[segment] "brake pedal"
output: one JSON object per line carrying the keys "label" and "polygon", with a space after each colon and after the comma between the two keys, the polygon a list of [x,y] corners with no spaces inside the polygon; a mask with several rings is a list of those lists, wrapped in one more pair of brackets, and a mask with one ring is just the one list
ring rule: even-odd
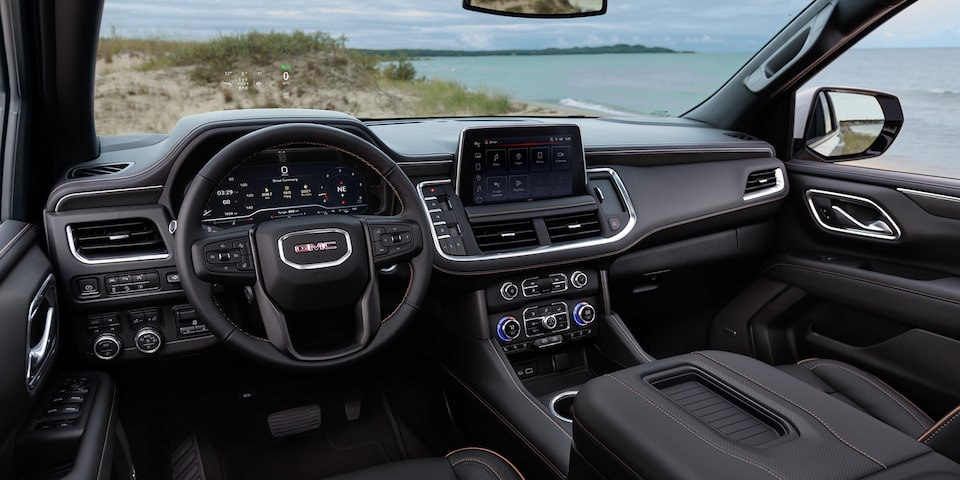
{"label": "brake pedal", "polygon": [[362,395],[357,392],[350,392],[345,395],[344,406],[345,415],[348,421],[354,421],[360,418],[362,407]]}
{"label": "brake pedal", "polygon": [[173,449],[171,457],[172,466],[171,471],[173,480],[206,480],[197,438],[195,434],[190,434]]}
{"label": "brake pedal", "polygon": [[281,438],[298,434],[317,429],[321,426],[321,410],[319,405],[308,405],[275,412],[267,416],[267,420],[272,437]]}

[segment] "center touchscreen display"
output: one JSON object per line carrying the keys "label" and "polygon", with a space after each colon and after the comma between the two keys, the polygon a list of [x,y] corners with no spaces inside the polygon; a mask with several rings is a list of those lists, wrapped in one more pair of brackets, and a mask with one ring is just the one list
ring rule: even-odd
{"label": "center touchscreen display", "polygon": [[579,127],[575,125],[553,126],[539,126],[486,127],[465,129],[462,133],[458,161],[457,192],[464,204],[473,206],[554,198],[583,194],[585,190],[585,167],[582,142]]}

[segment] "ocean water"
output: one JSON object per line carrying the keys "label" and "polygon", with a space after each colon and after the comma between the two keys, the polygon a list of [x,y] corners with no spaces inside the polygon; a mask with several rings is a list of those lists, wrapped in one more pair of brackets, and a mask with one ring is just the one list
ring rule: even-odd
{"label": "ocean water", "polygon": [[[457,81],[471,88],[503,92],[515,99],[582,109],[601,115],[679,116],[714,92],[750,58],[748,53],[699,53],[695,54],[620,54],[498,57],[442,57],[413,61],[419,75]],[[922,49],[857,49],[849,51],[808,83],[806,87],[826,85],[859,87],[890,92],[900,97],[905,117],[903,130],[887,154],[865,162],[875,167],[960,178],[960,156],[955,149],[960,129],[960,48],[926,48]]]}

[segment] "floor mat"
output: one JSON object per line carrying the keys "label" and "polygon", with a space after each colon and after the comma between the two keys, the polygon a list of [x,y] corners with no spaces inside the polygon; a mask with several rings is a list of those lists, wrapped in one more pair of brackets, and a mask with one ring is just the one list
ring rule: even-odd
{"label": "floor mat", "polygon": [[221,462],[221,472],[225,480],[238,480],[276,478],[295,480],[300,479],[318,479],[358,469],[366,466],[389,462],[390,458],[387,451],[394,447],[377,442],[372,442],[353,444],[340,444],[334,436],[325,432],[317,431],[285,439],[280,439],[265,445],[224,453]]}

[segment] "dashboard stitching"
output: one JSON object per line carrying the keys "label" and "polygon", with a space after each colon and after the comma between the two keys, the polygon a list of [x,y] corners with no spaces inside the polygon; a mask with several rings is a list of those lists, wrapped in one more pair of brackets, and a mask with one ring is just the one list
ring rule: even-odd
{"label": "dashboard stitching", "polygon": [[785,263],[779,263],[768,267],[767,272],[773,271],[779,268],[804,270],[821,273],[863,283],[886,287],[906,293],[954,304],[960,306],[960,301],[940,296],[930,294],[871,279],[860,278],[849,274],[800,265],[789,264]]}

